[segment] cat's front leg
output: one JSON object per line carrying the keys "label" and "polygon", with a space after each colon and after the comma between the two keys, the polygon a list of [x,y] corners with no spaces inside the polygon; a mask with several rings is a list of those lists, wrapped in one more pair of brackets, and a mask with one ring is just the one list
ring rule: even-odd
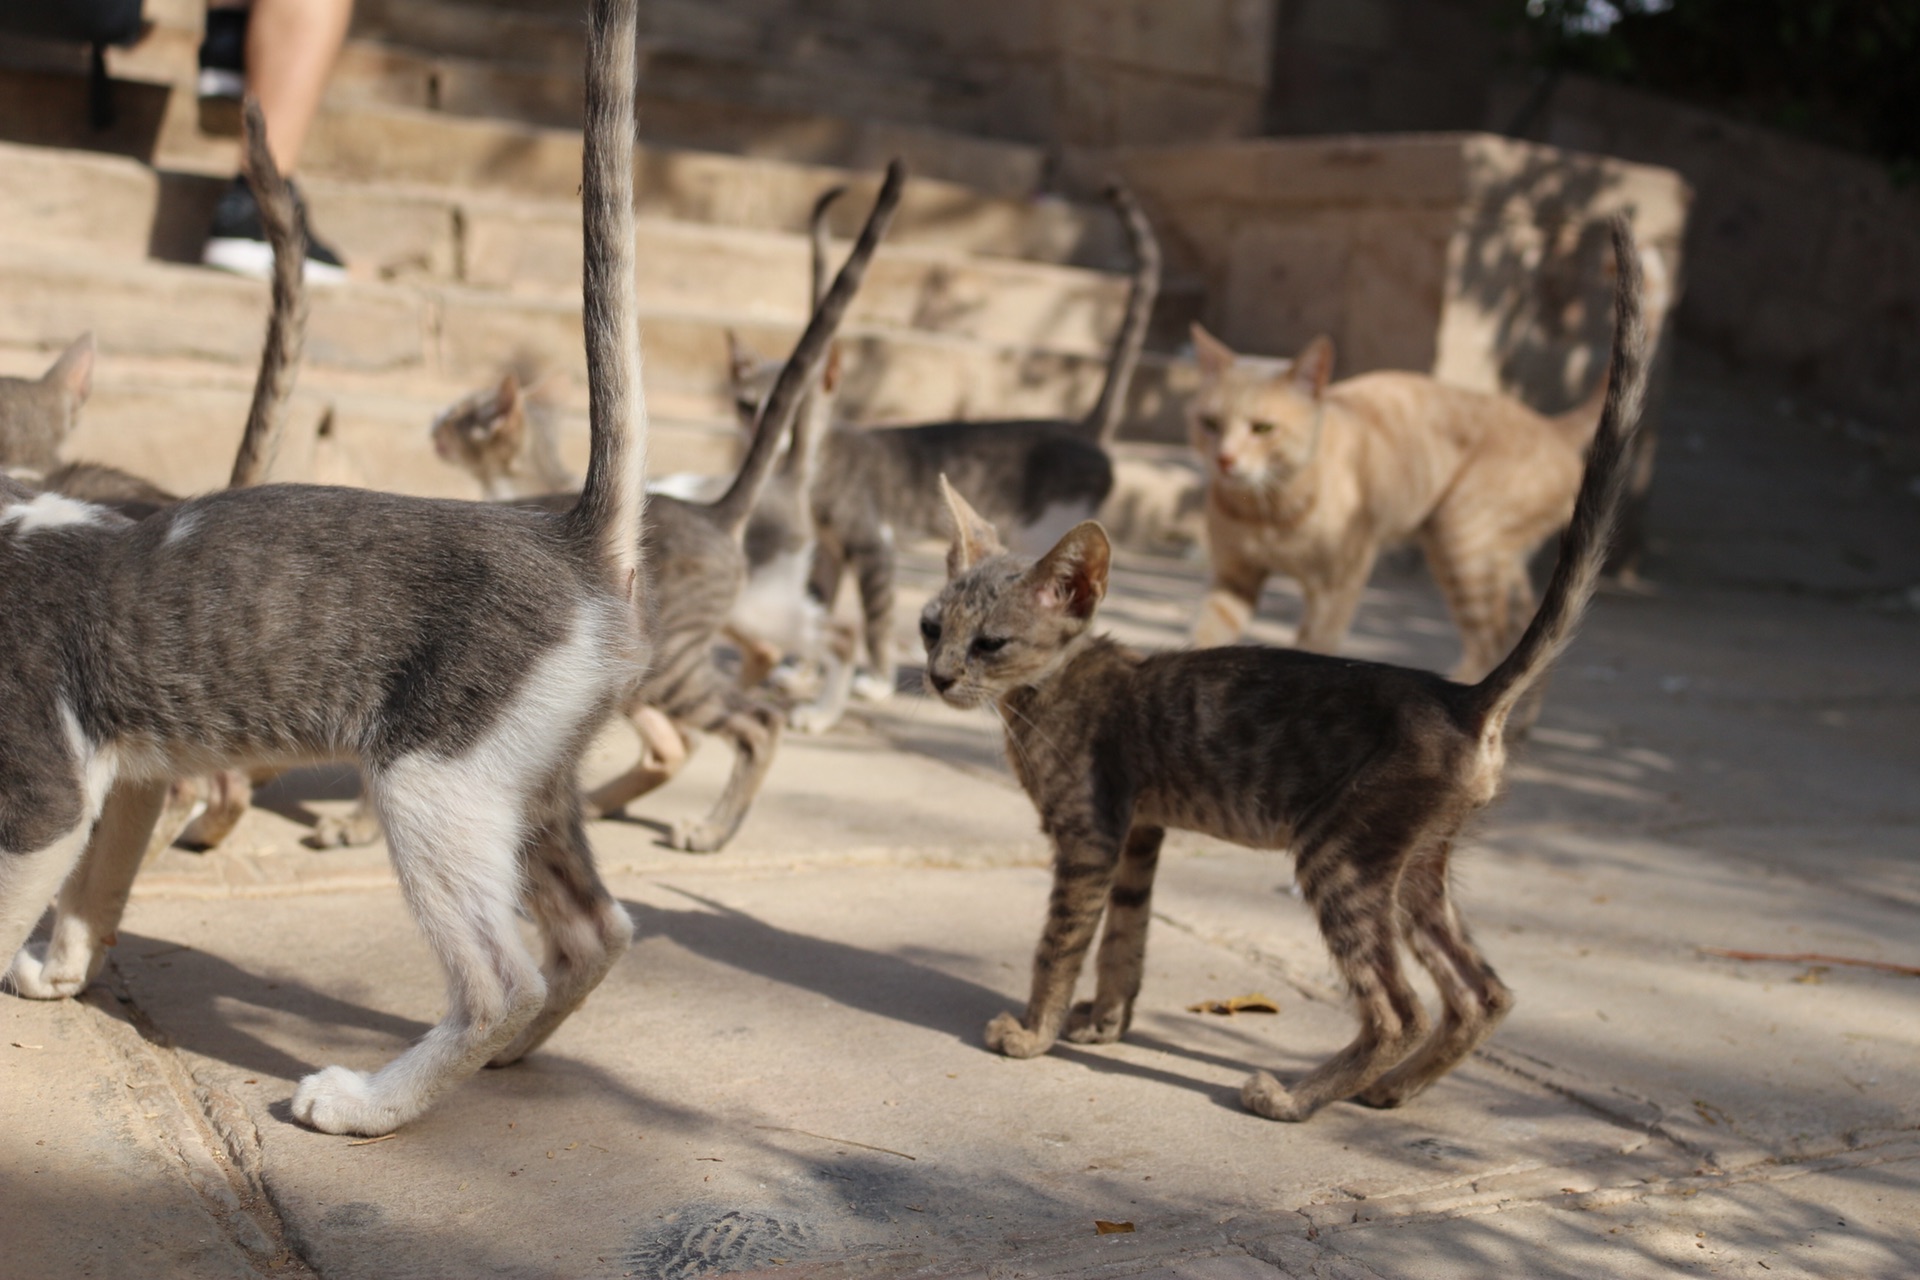
{"label": "cat's front leg", "polygon": [[1152,886],[1165,829],[1138,825],[1130,832],[1107,901],[1105,924],[1097,959],[1097,986],[1094,1000],[1074,1005],[1067,1018],[1064,1038],[1073,1043],[1090,1044],[1117,1042],[1127,1031],[1142,980]]}
{"label": "cat's front leg", "polygon": [[1024,1018],[1002,1013],[987,1025],[985,1039],[988,1047],[1009,1057],[1030,1058],[1047,1052],[1059,1037],[1065,1023],[1072,991],[1106,903],[1120,849],[1118,839],[1090,831],[1057,837],[1053,884],[1049,901],[1047,921],[1035,956],[1030,997]]}

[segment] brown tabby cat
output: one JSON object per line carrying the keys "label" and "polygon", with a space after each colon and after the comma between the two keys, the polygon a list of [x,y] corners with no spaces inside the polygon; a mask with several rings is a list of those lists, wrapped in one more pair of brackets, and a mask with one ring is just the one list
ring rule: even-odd
{"label": "brown tabby cat", "polygon": [[0,468],[17,468],[43,472],[57,466],[59,449],[77,424],[79,413],[90,391],[95,352],[93,336],[89,333],[77,338],[39,379],[0,376]]}
{"label": "brown tabby cat", "polygon": [[[586,745],[646,668],[649,591],[641,548],[647,446],[635,290],[632,167],[637,20],[634,0],[590,0],[582,193],[591,452],[583,493],[564,514],[318,486],[264,485],[203,495],[139,520],[0,477],[0,851],[0,948],[7,986],[32,999],[74,996],[100,971],[170,778],[212,769],[355,758],[377,801],[401,891],[446,975],[445,1018],[378,1072],[327,1066],[301,1080],[290,1104],[293,1118],[329,1133],[386,1134],[485,1064],[511,1064],[547,1040],[630,945],[633,923],[599,878],[581,820],[576,771]],[[540,932],[545,956],[536,960],[518,927],[522,911]],[[45,946],[27,942],[51,898],[56,906]]]}
{"label": "brown tabby cat", "polygon": [[[993,706],[1005,725],[1009,760],[1055,846],[1053,887],[1024,1018],[1001,1014],[986,1029],[987,1044],[1010,1057],[1041,1055],[1063,1034],[1074,1043],[1109,1043],[1125,1033],[1140,986],[1153,875],[1165,828],[1176,826],[1257,848],[1294,850],[1299,883],[1357,1003],[1361,1031],[1350,1045],[1288,1088],[1263,1071],[1244,1084],[1243,1104],[1269,1119],[1302,1120],[1327,1103],[1352,1096],[1371,1106],[1398,1106],[1448,1071],[1483,1041],[1512,1005],[1512,996],[1471,942],[1449,897],[1448,858],[1461,825],[1499,792],[1508,716],[1568,643],[1595,586],[1627,479],[1624,450],[1636,428],[1646,371],[1637,263],[1622,252],[1609,394],[1568,533],[1542,605],[1514,649],[1480,684],[1458,685],[1431,673],[1290,650],[1236,647],[1141,656],[1088,629],[1107,586],[1110,546],[1099,524],[1081,524],[1036,563],[1004,553],[992,528],[949,490],[955,529],[947,585],[922,615],[929,686],[953,707]],[[1444,1008],[1430,1035],[1427,1015],[1401,967],[1402,941],[1433,977]],[[1077,977],[1104,911],[1094,999],[1068,1010]],[[1624,220],[1612,229],[1617,247],[1632,248]]]}
{"label": "brown tabby cat", "polygon": [[[593,791],[586,799],[590,813],[612,813],[674,777],[689,756],[685,734],[704,731],[728,739],[735,749],[735,767],[712,812],[703,820],[681,823],[668,835],[671,846],[691,852],[715,852],[737,832],[768,770],[777,744],[781,713],[777,707],[728,679],[713,662],[715,642],[737,612],[750,561],[743,545],[776,465],[779,447],[809,387],[819,377],[833,338],[897,206],[905,181],[905,166],[893,164],[852,254],[822,298],[758,416],[748,453],[727,490],[711,502],[691,502],[656,493],[649,500],[648,559],[655,567],[655,665],[624,708],[644,747],[636,765]],[[524,447],[543,433],[530,431],[518,386],[508,379],[499,389],[479,393],[442,414],[434,425],[434,443],[441,456],[467,463],[497,497],[514,495],[528,458],[534,475],[552,474],[558,460],[550,446]],[[525,499],[557,510],[573,503],[571,493]]]}
{"label": "brown tabby cat", "polygon": [[1479,679],[1509,650],[1533,609],[1527,559],[1546,537],[1567,523],[1580,480],[1583,451],[1598,419],[1598,404],[1550,420],[1505,396],[1456,388],[1415,372],[1374,372],[1330,384],[1334,353],[1330,340],[1317,337],[1292,361],[1240,357],[1196,324],[1193,335],[1204,383],[1190,410],[1190,437],[1209,467],[1205,506],[1212,585],[1192,633],[1201,647],[1230,643],[1243,634],[1268,575],[1278,572],[1299,580],[1305,605],[1296,645],[1316,652],[1337,652],[1383,547],[1416,536],[1464,640],[1456,679]]}
{"label": "brown tabby cat", "polygon": [[[1119,429],[1160,282],[1160,248],[1143,210],[1128,189],[1115,184],[1106,195],[1127,232],[1135,268],[1124,316],[1116,335],[1100,397],[1085,418],[957,421],[868,429],[836,424],[824,439],[811,496],[818,538],[811,580],[813,595],[831,608],[846,572],[852,570],[860,593],[871,676],[859,685],[869,696],[889,694],[894,687],[893,624],[895,545],[897,537],[944,535],[945,517],[938,481],[945,474],[979,501],[991,519],[1007,527],[1017,547],[1043,548],[1072,523],[1095,515],[1113,486],[1112,463],[1105,450]],[[736,397],[757,404],[758,394],[736,374]]]}

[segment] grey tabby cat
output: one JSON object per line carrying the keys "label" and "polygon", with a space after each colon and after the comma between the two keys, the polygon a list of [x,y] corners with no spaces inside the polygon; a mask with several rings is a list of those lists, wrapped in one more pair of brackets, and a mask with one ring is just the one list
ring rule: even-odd
{"label": "grey tabby cat", "polygon": [[90,392],[95,353],[94,337],[89,333],[78,337],[39,379],[0,376],[0,467],[43,472],[58,465],[58,450],[78,423],[78,415]]}
{"label": "grey tabby cat", "polygon": [[[714,644],[735,616],[750,562],[743,546],[806,388],[818,379],[838,327],[893,216],[907,179],[903,164],[892,164],[852,255],[822,297],[760,412],[746,456],[726,492],[707,504],[654,493],[650,500],[646,559],[654,566],[655,664],[624,708],[644,747],[637,764],[587,795],[588,811],[598,816],[617,811],[675,776],[690,754],[684,735],[691,730],[713,734],[731,742],[736,759],[726,786],[705,819],[678,823],[667,836],[671,847],[691,852],[716,852],[739,830],[772,762],[782,716],[779,708],[729,679],[714,663]],[[510,492],[527,420],[516,388],[510,382],[472,397],[442,414],[433,427],[436,450],[444,457],[467,459],[493,493]],[[562,492],[521,500],[563,511],[574,499]],[[533,459],[552,454],[548,444]]]}
{"label": "grey tabby cat", "polygon": [[[375,1074],[328,1066],[300,1081],[292,1115],[327,1133],[383,1134],[421,1114],[441,1093],[488,1062],[510,1064],[543,1042],[594,988],[632,939],[632,921],[599,881],[581,819],[575,771],[584,746],[645,669],[648,592],[640,549],[646,455],[633,263],[635,0],[592,0],[588,15],[583,208],[592,455],[582,496],[566,513],[411,498],[346,488],[266,485],[196,497],[136,523],[102,507],[0,481],[0,956],[12,956],[5,981],[22,995],[51,999],[78,993],[105,961],[146,839],[172,777],[226,767],[357,758],[376,799],[403,894],[447,974],[447,1014],[437,1026]],[[529,953],[516,924],[523,909],[543,935],[544,963]],[[25,945],[37,919],[58,894],[45,947]]]}
{"label": "grey tabby cat", "polygon": [[[1116,183],[1107,193],[1127,232],[1135,267],[1124,318],[1117,333],[1101,395],[1086,417],[1078,421],[1045,419],[958,421],[872,429],[835,425],[823,440],[811,497],[818,538],[810,586],[830,609],[848,569],[855,574],[861,598],[866,652],[881,692],[890,692],[894,681],[893,630],[895,543],[897,536],[944,536],[947,525],[938,481],[943,474],[974,497],[989,520],[1009,529],[1016,547],[1041,549],[1072,524],[1095,515],[1113,486],[1112,464],[1106,452],[1120,424],[1160,282],[1160,251],[1150,225],[1132,193]],[[736,395],[758,399],[736,372]]]}
{"label": "grey tabby cat", "polygon": [[[954,707],[994,706],[1005,725],[1009,760],[1055,846],[1053,887],[1024,1018],[1002,1013],[985,1030],[991,1048],[1022,1059],[1046,1052],[1061,1035],[1076,1043],[1110,1043],[1126,1033],[1141,980],[1153,874],[1166,827],[1180,827],[1257,848],[1294,850],[1299,884],[1357,1004],[1361,1031],[1347,1047],[1288,1088],[1263,1071],[1244,1083],[1243,1105],[1269,1119],[1298,1121],[1339,1098],[1387,1108],[1403,1103],[1462,1061],[1511,1008],[1513,997],[1472,943],[1449,896],[1448,859],[1461,825],[1497,795],[1505,764],[1507,719],[1568,643],[1595,587],[1628,477],[1626,462],[1645,386],[1646,351],[1636,256],[1624,221],[1613,224],[1620,268],[1609,394],[1561,553],[1540,608],[1513,649],[1482,682],[1463,686],[1426,672],[1297,651],[1234,647],[1143,656],[1088,630],[1107,586],[1110,546],[1099,524],[1081,524],[1036,563],[1004,553],[991,526],[949,490],[954,526],[947,585],[922,615],[929,686]],[[1403,942],[1433,978],[1444,1008],[1434,1028],[1400,962]],[[1104,912],[1093,1000],[1069,1008],[1076,979]]]}

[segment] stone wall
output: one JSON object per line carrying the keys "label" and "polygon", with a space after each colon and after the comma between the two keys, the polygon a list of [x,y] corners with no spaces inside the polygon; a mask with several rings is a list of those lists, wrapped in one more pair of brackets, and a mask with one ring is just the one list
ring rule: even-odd
{"label": "stone wall", "polygon": [[[1920,190],[1895,188],[1883,165],[1658,97],[1581,77],[1564,78],[1534,115],[1532,133],[1555,145],[1593,150],[1672,168],[1685,175],[1697,193],[1688,241],[1689,285],[1678,319],[1685,330],[1734,360],[1799,386],[1818,398],[1920,440]],[[1500,115],[1507,104],[1497,93],[1489,109]]]}
{"label": "stone wall", "polygon": [[1597,380],[1609,330],[1610,263],[1603,220],[1617,211],[1630,215],[1648,269],[1650,318],[1661,320],[1678,293],[1689,192],[1671,171],[1482,134],[1421,134],[1254,140],[1205,146],[1127,148],[1075,157],[1070,167],[1083,178],[1116,170],[1136,189],[1155,221],[1173,272],[1203,299],[1201,319],[1231,345],[1252,353],[1290,354],[1321,333],[1336,343],[1336,377],[1383,368],[1425,370],[1459,385],[1507,391],[1545,412],[1574,405]]}

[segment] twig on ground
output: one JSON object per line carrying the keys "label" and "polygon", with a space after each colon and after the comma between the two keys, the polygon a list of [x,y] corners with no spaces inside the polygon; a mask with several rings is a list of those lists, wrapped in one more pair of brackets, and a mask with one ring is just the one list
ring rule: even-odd
{"label": "twig on ground", "polygon": [[1699,951],[1706,955],[1741,961],[1822,964],[1864,968],[1907,976],[1920,977],[1920,966],[1903,965],[1887,962],[1817,953],[1777,953],[1748,951],[1711,947],[1699,947]]}

